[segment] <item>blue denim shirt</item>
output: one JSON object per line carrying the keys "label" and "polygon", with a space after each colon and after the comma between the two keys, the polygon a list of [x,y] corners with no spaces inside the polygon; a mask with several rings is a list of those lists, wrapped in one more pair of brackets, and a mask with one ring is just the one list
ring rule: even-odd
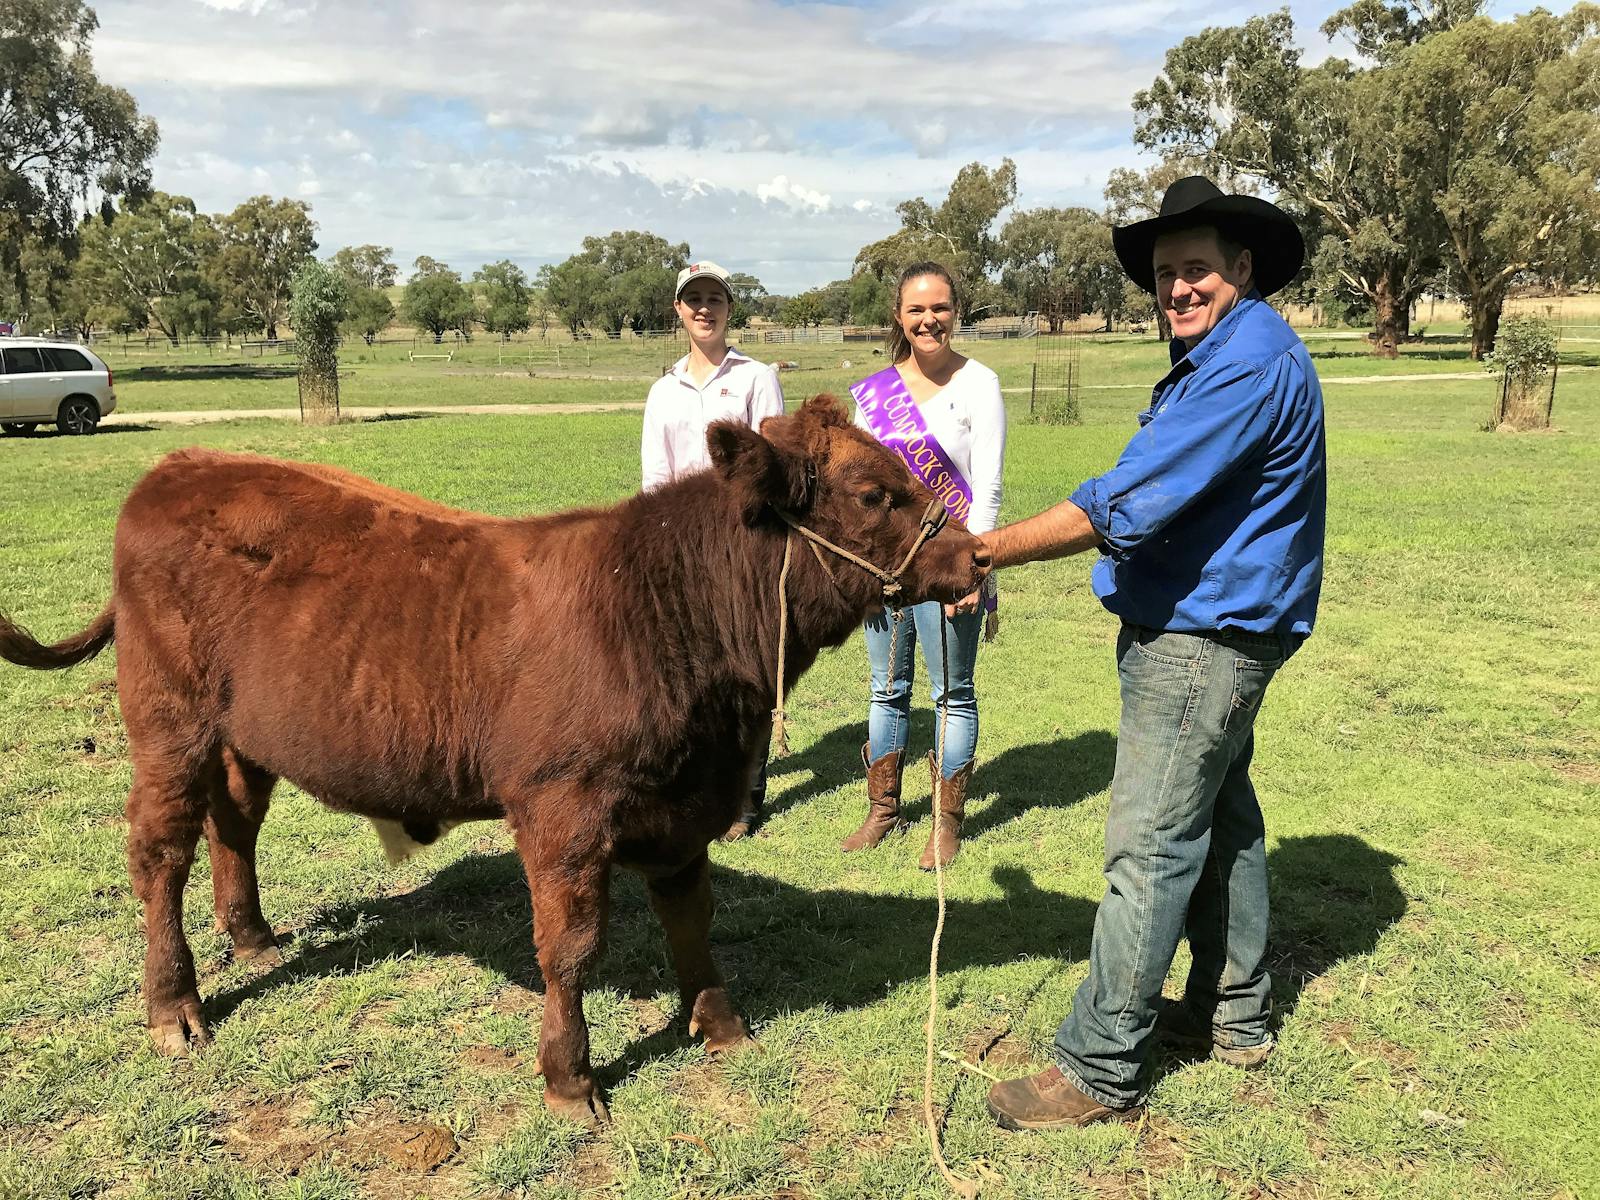
{"label": "blue denim shirt", "polygon": [[1170,348],[1174,366],[1154,389],[1151,407],[1139,415],[1140,427],[1111,471],[1083,483],[1069,498],[1086,513],[1107,549],[1093,570],[1093,587],[1107,609],[1130,622],[1158,629],[1195,633],[1230,629],[1277,636],[1287,653],[1296,649],[1313,628],[1321,584],[1326,506],[1326,469],[1321,388],[1305,346],[1284,320],[1252,291],[1190,352],[1176,339]]}

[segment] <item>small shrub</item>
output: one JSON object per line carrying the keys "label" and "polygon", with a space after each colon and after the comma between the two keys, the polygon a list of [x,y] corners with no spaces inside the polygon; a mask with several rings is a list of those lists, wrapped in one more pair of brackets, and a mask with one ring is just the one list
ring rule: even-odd
{"label": "small shrub", "polygon": [[338,363],[339,327],[346,317],[350,301],[348,288],[342,275],[327,264],[309,258],[292,280],[291,317],[300,358],[299,377],[303,414],[308,423],[327,424],[338,420]]}
{"label": "small shrub", "polygon": [[1068,390],[1048,391],[1039,401],[1033,415],[1034,423],[1048,425],[1078,425],[1082,423],[1081,407],[1076,393]]}
{"label": "small shrub", "polygon": [[1548,426],[1551,401],[1549,390],[1554,384],[1546,380],[1558,362],[1558,331],[1553,322],[1540,317],[1519,314],[1504,321],[1500,327],[1494,349],[1484,358],[1486,370],[1501,377],[1502,387],[1493,425],[1522,429]]}

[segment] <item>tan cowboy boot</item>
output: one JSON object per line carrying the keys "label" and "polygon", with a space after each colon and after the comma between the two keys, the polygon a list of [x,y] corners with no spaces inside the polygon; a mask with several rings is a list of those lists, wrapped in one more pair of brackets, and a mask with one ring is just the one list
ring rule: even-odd
{"label": "tan cowboy boot", "polygon": [[1014,1131],[1058,1129],[1083,1126],[1104,1121],[1119,1122],[1135,1122],[1143,1115],[1143,1104],[1119,1109],[1106,1106],[1084,1093],[1057,1068],[1053,1066],[1035,1075],[995,1083],[989,1093],[986,1106],[1001,1127]]}
{"label": "tan cowboy boot", "polygon": [[868,760],[869,747],[864,743],[861,753],[863,765],[867,772],[869,812],[860,828],[841,842],[841,851],[849,852],[877,846],[889,833],[902,831],[907,825],[900,815],[903,752],[890,752],[873,761]]}
{"label": "tan cowboy boot", "polygon": [[949,779],[942,779],[938,763],[932,751],[928,754],[933,798],[931,803],[938,805],[941,819],[937,828],[937,834],[931,829],[928,842],[918,864],[921,869],[930,871],[935,869],[935,852],[938,852],[938,865],[947,866],[957,855],[964,812],[966,790],[975,764],[970,762]]}

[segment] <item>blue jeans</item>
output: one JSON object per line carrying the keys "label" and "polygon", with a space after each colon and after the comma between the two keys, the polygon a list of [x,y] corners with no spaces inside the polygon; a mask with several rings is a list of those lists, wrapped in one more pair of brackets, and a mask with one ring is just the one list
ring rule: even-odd
{"label": "blue jeans", "polygon": [[921,640],[925,665],[931,681],[931,696],[936,709],[943,699],[944,671],[940,653],[940,623],[944,624],[949,653],[948,715],[941,772],[948,779],[974,759],[978,731],[978,711],[972,675],[985,614],[981,611],[946,620],[941,603],[929,602],[902,609],[894,664],[890,663],[893,617],[886,611],[869,618],[864,626],[871,667],[871,698],[868,727],[869,755],[873,762],[887,753],[906,750],[916,643]]}
{"label": "blue jeans", "polygon": [[1268,925],[1268,895],[1263,818],[1249,777],[1256,712],[1284,656],[1276,638],[1230,632],[1201,636],[1124,625],[1117,650],[1123,708],[1104,850],[1107,890],[1098,910],[1090,953],[1090,970],[1055,1038],[1057,1064],[1084,1092],[1105,1105],[1125,1109],[1140,1099],[1138,1076],[1148,1049],[1158,999],[1181,937],[1188,935],[1194,957],[1184,998],[1212,1019],[1215,1038],[1239,1049],[1267,1040],[1270,982],[1264,963]]}

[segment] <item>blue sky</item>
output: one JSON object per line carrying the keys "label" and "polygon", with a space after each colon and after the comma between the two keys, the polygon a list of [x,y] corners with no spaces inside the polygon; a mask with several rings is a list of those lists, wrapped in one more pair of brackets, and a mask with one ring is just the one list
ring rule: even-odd
{"label": "blue sky", "polygon": [[[366,241],[393,246],[402,267],[424,253],[464,271],[506,257],[532,270],[576,251],[584,234],[644,227],[734,269],[754,272],[772,291],[793,292],[846,274],[856,249],[898,227],[893,205],[912,195],[940,196],[961,164],[1012,157],[1019,166],[1019,206],[1095,203],[1110,169],[1145,163],[1131,143],[1131,96],[1158,74],[1166,48],[1205,26],[1235,24],[1264,8],[1158,0],[1040,4],[1019,0],[921,4],[892,0],[857,5],[781,0],[511,2],[393,0],[383,5],[334,0],[99,0],[95,59],[101,75],[128,88],[163,130],[155,183],[217,212],[262,192],[308,200],[324,252]],[[1337,4],[1291,5],[1309,58],[1349,51],[1326,45],[1316,28]]]}

